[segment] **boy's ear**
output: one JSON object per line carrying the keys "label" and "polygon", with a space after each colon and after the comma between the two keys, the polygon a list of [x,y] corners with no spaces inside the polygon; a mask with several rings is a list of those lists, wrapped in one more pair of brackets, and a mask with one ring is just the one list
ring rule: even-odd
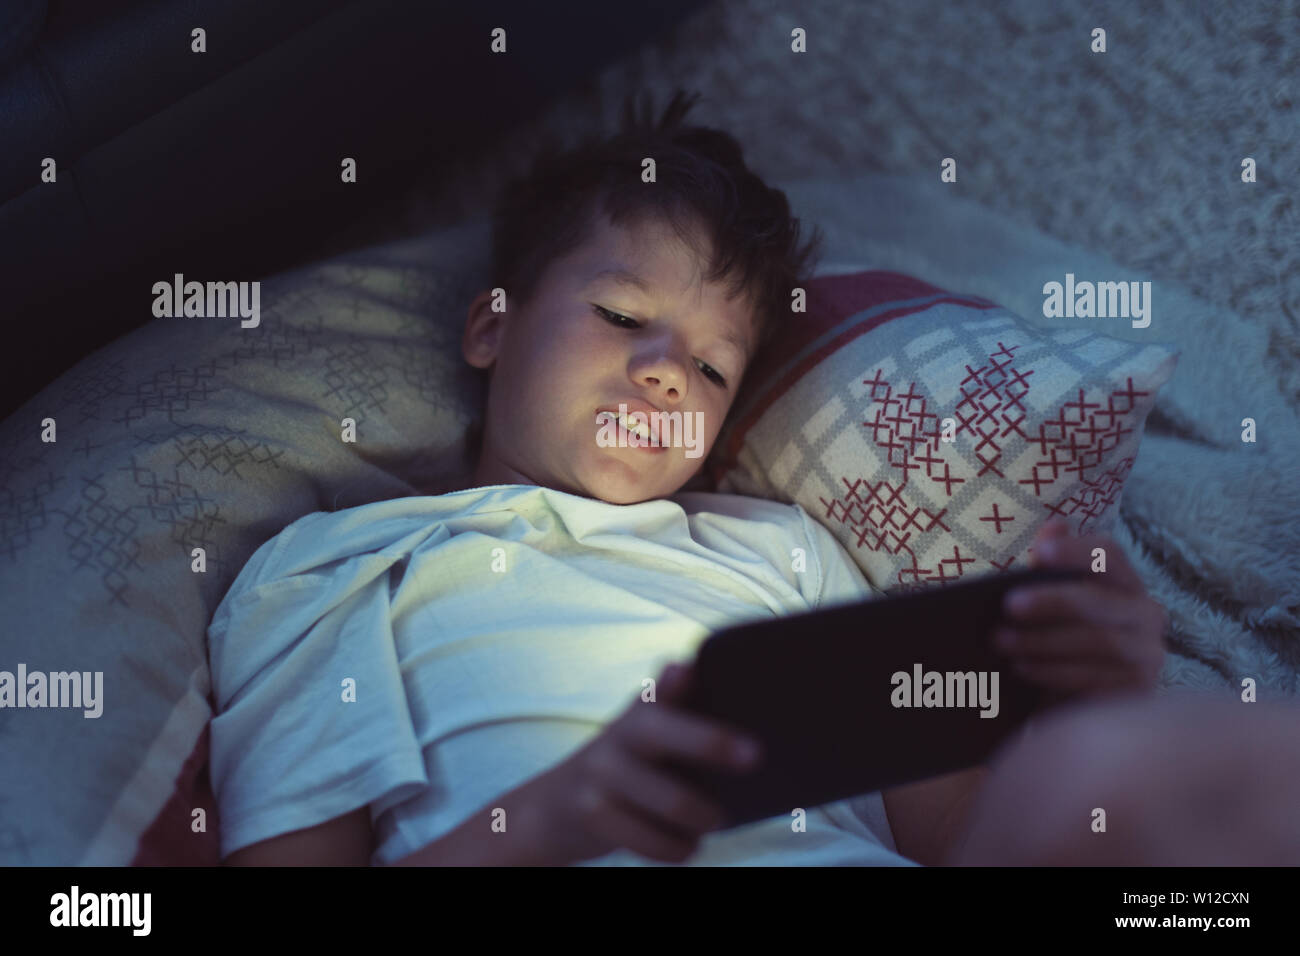
{"label": "boy's ear", "polygon": [[491,290],[483,290],[472,300],[462,338],[462,353],[466,361],[476,368],[489,369],[495,362],[504,329],[505,313],[493,311],[491,307],[493,296]]}

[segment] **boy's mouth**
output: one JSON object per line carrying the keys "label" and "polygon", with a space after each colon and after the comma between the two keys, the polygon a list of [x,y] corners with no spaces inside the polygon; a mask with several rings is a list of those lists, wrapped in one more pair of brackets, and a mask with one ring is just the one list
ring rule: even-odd
{"label": "boy's mouth", "polygon": [[[640,403],[630,404],[624,401],[619,408],[602,408],[597,410],[597,421],[617,421],[621,441],[625,441],[631,446],[653,451],[665,450],[657,425],[655,414],[658,410]],[[639,411],[644,421],[637,421],[632,416]]]}
{"label": "boy's mouth", "polygon": [[642,432],[634,432],[624,425],[624,419],[619,418],[619,433],[620,441],[630,447],[652,453],[662,453],[668,451],[667,447],[658,444]]}
{"label": "boy's mouth", "polygon": [[616,418],[625,431],[632,433],[647,441],[653,440],[657,441],[648,422],[644,423],[633,422],[628,416],[620,415]]}

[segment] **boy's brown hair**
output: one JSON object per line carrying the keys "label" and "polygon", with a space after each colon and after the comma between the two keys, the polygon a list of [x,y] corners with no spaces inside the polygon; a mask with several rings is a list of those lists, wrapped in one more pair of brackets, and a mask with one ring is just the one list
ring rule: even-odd
{"label": "boy's brown hair", "polygon": [[[815,228],[807,243],[800,244],[801,226],[782,191],[768,186],[745,165],[739,143],[725,132],[682,122],[700,95],[677,90],[656,123],[651,94],[626,99],[622,129],[609,139],[591,138],[565,152],[548,145],[539,151],[528,174],[506,186],[493,212],[492,285],[506,289],[514,302],[527,303],[548,265],[586,241],[602,210],[617,227],[653,213],[667,220],[684,242],[692,242],[689,227],[697,221],[712,241],[713,259],[703,277],[708,282],[726,282],[729,297],[748,294],[754,307],[757,335],[754,352],[771,339],[782,320],[789,320],[792,289],[805,283],[820,250],[821,236]],[[649,156],[655,160],[656,182],[642,182],[642,161]]]}

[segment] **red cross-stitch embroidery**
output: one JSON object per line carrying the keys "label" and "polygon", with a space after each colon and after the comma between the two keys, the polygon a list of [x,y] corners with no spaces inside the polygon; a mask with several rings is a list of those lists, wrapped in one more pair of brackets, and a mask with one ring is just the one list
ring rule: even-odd
{"label": "red cross-stitch embroidery", "polygon": [[[999,535],[1015,531],[1009,525],[1022,516],[1032,521],[1055,514],[1067,517],[1080,533],[1101,518],[1118,498],[1134,460],[1129,456],[1102,470],[1103,459],[1135,426],[1124,422],[1145,392],[1135,391],[1132,379],[1102,400],[1091,400],[1081,387],[1053,414],[1034,425],[1023,403],[1033,371],[1017,369],[1012,363],[1017,346],[1000,342],[985,364],[965,367],[959,386],[960,398],[952,411],[956,436],[971,436],[969,469],[959,476],[962,460],[950,453],[947,459],[940,452],[942,412],[932,407],[925,393],[913,380],[903,390],[883,377],[879,369],[868,379],[867,418],[861,424],[884,460],[876,479],[840,477],[845,491],[835,500],[820,499],[828,517],[849,528],[854,547],[902,558],[907,564],[897,572],[898,590],[914,590],[959,579],[970,570],[1008,570],[1017,558],[1000,551],[981,560],[956,545],[932,567],[920,567],[916,553],[932,553],[932,548],[916,546],[937,534],[951,534],[949,508],[933,510],[910,501],[907,492],[922,481],[930,499],[940,492],[948,500],[962,483],[983,478],[1016,480],[1042,499],[1043,515],[1024,515],[1012,500],[991,501],[977,517]],[[1039,450],[1026,478],[1006,474],[1007,462],[1017,461],[1028,446]],[[1051,499],[1051,485],[1068,482],[1070,490]]]}

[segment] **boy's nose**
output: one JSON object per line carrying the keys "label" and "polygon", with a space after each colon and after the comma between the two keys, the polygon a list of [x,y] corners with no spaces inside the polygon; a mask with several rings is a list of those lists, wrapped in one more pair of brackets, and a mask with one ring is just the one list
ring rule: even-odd
{"label": "boy's nose", "polygon": [[[686,368],[680,358],[667,348],[645,353],[639,361],[634,377],[643,385],[654,390],[656,394],[663,396],[665,400],[679,401],[684,398],[687,390]],[[662,406],[665,402],[655,402]]]}

